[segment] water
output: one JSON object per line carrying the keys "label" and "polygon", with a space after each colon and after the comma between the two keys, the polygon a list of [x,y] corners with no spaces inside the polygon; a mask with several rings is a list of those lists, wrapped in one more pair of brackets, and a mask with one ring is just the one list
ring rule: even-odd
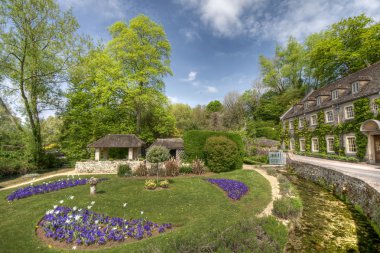
{"label": "water", "polygon": [[289,236],[289,241],[285,252],[380,252],[380,239],[369,223],[365,216],[358,212],[353,205],[347,204],[337,198],[331,193],[319,186],[311,182],[292,176],[288,176],[288,179],[295,185],[298,190],[304,206],[303,215],[296,224],[294,230]]}

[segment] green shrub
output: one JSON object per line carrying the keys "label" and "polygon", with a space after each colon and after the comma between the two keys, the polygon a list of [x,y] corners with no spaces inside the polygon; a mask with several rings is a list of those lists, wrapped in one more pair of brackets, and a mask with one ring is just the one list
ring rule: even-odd
{"label": "green shrub", "polygon": [[146,180],[145,183],[145,188],[149,190],[153,190],[156,189],[157,185],[155,181],[156,180],[151,179],[150,180]]}
{"label": "green shrub", "polygon": [[153,146],[149,148],[149,149],[146,156],[148,162],[153,163],[155,163],[155,166],[152,165],[150,171],[156,170],[157,182],[158,185],[158,180],[159,174],[164,175],[165,175],[165,171],[160,171],[159,167],[159,163],[166,161],[170,158],[170,154],[169,150],[165,147],[161,146]]}
{"label": "green shrub", "polygon": [[130,166],[127,164],[121,164],[118,166],[118,170],[117,174],[119,177],[128,176],[132,176],[132,172]]}
{"label": "green shrub", "polygon": [[244,157],[244,163],[249,164],[269,164],[269,159],[268,155],[256,155],[254,156]]}
{"label": "green shrub", "polygon": [[186,161],[190,162],[197,158],[204,160],[205,158],[204,150],[204,146],[208,138],[214,136],[223,136],[231,140],[236,143],[240,157],[239,164],[237,165],[240,169],[243,163],[244,149],[244,144],[239,134],[219,131],[192,130],[184,133],[183,137],[184,143],[184,147],[186,155]]}
{"label": "green shrub", "polygon": [[197,174],[199,175],[204,173],[205,171],[205,166],[202,160],[198,159],[194,159],[196,160],[193,160],[192,164],[191,168],[192,166],[192,173]]}
{"label": "green shrub", "polygon": [[169,186],[169,181],[167,180],[162,180],[164,181],[160,181],[159,186],[162,188],[168,188]]}
{"label": "green shrub", "polygon": [[145,162],[143,162],[139,164],[136,169],[134,173],[137,176],[147,176],[148,172],[147,173],[147,168]]}
{"label": "green shrub", "polygon": [[173,158],[172,158],[165,162],[165,168],[167,177],[168,176],[178,176],[179,174],[179,165],[177,160]]}
{"label": "green shrub", "polygon": [[278,199],[273,202],[273,213],[277,216],[284,219],[294,218],[298,217],[301,213],[303,207],[300,198],[296,197],[283,197],[279,199]]}
{"label": "green shrub", "polygon": [[191,174],[193,171],[191,166],[181,166],[179,169],[179,173],[182,174]]}
{"label": "green shrub", "polygon": [[236,143],[227,138],[223,136],[217,136],[208,138],[206,142],[204,147],[205,157],[206,164],[210,171],[219,173],[241,168],[240,161],[240,157],[238,149]]}

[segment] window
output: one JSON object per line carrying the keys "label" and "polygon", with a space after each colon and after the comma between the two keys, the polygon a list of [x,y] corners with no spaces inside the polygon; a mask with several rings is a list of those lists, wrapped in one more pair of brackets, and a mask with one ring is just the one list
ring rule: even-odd
{"label": "window", "polygon": [[360,86],[359,82],[356,82],[352,84],[352,93],[354,94],[359,92],[360,90]]}
{"label": "window", "polygon": [[354,118],[354,110],[352,105],[350,106],[346,106],[345,109],[345,119],[350,119]]}
{"label": "window", "polygon": [[291,119],[289,122],[289,129],[293,129],[293,121]]}
{"label": "window", "polygon": [[328,137],[327,139],[326,137],[327,152],[331,153],[334,152],[334,137]]}
{"label": "window", "polygon": [[350,136],[346,137],[346,153],[356,153],[357,149],[356,144],[356,140],[355,136]]}
{"label": "window", "polygon": [[292,152],[295,148],[295,143],[294,139],[291,139],[289,145],[290,143],[289,148]]}
{"label": "window", "polygon": [[320,106],[321,104],[321,97],[317,97],[317,101],[316,102],[317,106]]}
{"label": "window", "polygon": [[327,111],[326,114],[326,123],[330,123],[334,121],[333,111]]}
{"label": "window", "polygon": [[337,99],[339,94],[338,91],[339,90],[334,90],[331,92],[332,100],[333,100]]}
{"label": "window", "polygon": [[299,118],[299,128],[303,128],[304,125],[303,124],[304,119],[303,118]]}
{"label": "window", "polygon": [[307,109],[309,108],[309,103],[307,102],[304,103],[304,108]]}
{"label": "window", "polygon": [[300,139],[299,141],[300,147],[300,151],[303,152],[305,151],[305,139]]}
{"label": "window", "polygon": [[319,143],[318,138],[312,138],[312,152],[319,152]]}
{"label": "window", "polygon": [[317,115],[315,114],[311,116],[311,125],[313,126],[317,125]]}
{"label": "window", "polygon": [[371,106],[372,110],[373,113],[376,114],[378,113],[378,106],[376,102],[374,102],[376,101],[372,102]]}

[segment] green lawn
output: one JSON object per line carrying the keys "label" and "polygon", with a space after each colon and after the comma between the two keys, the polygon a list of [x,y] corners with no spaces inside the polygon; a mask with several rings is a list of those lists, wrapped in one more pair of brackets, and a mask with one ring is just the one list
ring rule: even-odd
{"label": "green lawn", "polygon": [[[35,227],[46,211],[59,203],[60,199],[65,201],[62,205],[86,208],[92,200],[96,202],[92,209],[96,212],[118,217],[135,218],[141,217],[141,211],[145,212],[142,216],[158,223],[172,223],[176,228],[172,231],[158,236],[127,244],[121,244],[112,248],[98,250],[98,252],[145,252],[152,251],[159,252],[194,251],[198,248],[209,247],[215,251],[224,247],[228,248],[231,240],[237,239],[240,230],[244,230],[244,226],[255,229],[248,233],[241,231],[244,236],[244,240],[252,241],[251,237],[255,237],[259,233],[264,233],[268,241],[276,244],[271,246],[253,245],[263,252],[270,252],[273,248],[280,248],[286,243],[286,229],[271,218],[259,219],[253,218],[270,202],[270,185],[264,178],[254,171],[237,171],[221,174],[214,176],[239,180],[247,184],[251,190],[239,201],[230,201],[219,188],[205,181],[203,177],[178,177],[171,179],[174,181],[167,190],[148,191],[144,189],[144,180],[129,178],[121,178],[111,175],[105,176],[111,180],[100,182],[97,188],[99,193],[95,196],[89,196],[89,186],[79,186],[45,194],[34,196],[8,203],[4,197],[16,189],[0,192],[0,248],[6,252],[56,252],[60,250],[49,248],[38,240],[34,232]],[[126,209],[122,206],[126,201],[128,205]],[[71,195],[76,197],[72,200],[68,199]]]}

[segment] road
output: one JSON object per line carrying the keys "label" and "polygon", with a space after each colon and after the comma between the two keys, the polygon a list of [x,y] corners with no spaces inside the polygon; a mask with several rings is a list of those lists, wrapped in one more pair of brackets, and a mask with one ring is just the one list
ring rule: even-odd
{"label": "road", "polygon": [[335,170],[343,173],[349,176],[357,178],[362,180],[367,183],[374,188],[380,193],[380,166],[373,165],[362,163],[352,163],[336,161],[324,159],[289,154],[289,156],[292,160],[310,164]]}

